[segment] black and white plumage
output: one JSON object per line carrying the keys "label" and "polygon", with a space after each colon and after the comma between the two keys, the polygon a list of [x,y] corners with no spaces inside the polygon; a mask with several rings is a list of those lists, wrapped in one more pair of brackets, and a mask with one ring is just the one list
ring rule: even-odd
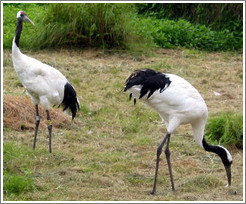
{"label": "black and white plumage", "polygon": [[34,24],[27,16],[25,12],[19,11],[17,14],[17,24],[15,34],[12,45],[12,55],[13,65],[16,72],[22,84],[26,90],[28,95],[30,95],[32,100],[35,105],[36,109],[36,122],[33,147],[35,150],[36,140],[40,120],[38,108],[39,103],[46,111],[47,115],[49,135],[49,152],[51,152],[51,141],[52,125],[49,110],[50,105],[61,105],[65,108],[63,110],[72,115],[72,120],[76,115],[76,113],[79,109],[79,101],[77,98],[76,92],[74,88],[68,81],[62,73],[56,69],[33,58],[26,55],[22,54],[19,48],[19,42],[23,26],[23,21],[30,22],[33,26]]}
{"label": "black and white plumage", "polygon": [[172,190],[175,190],[174,185],[171,166],[169,146],[170,136],[179,125],[184,124],[191,124],[194,134],[194,138],[198,145],[206,151],[212,152],[216,154],[220,157],[225,168],[228,182],[227,186],[231,185],[231,171],[232,157],[229,151],[225,148],[218,145],[214,146],[207,143],[204,138],[204,130],[208,115],[207,105],[198,91],[188,82],[184,79],[176,75],[163,73],[148,69],[137,70],[129,76],[125,84],[124,91],[130,92],[130,98],[134,96],[134,103],[136,103],[136,99],[140,99],[157,111],[167,127],[167,133],[159,147],[157,149],[157,155],[155,177],[153,188],[151,194],[154,194],[156,190],[157,175],[158,175],[159,160],[164,144],[166,143],[165,153],[169,170],[172,188]]}

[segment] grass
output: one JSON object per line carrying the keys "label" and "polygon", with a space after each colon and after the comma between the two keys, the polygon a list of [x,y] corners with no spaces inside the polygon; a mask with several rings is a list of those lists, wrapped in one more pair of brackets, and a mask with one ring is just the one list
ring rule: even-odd
{"label": "grass", "polygon": [[35,188],[34,180],[32,178],[32,172],[30,169],[31,164],[32,166],[33,155],[30,149],[28,149],[21,147],[14,142],[9,142],[9,143],[3,145],[4,164],[3,179],[4,184],[3,191],[5,195],[11,199],[12,197],[27,193],[28,192],[32,192]]}
{"label": "grass", "polygon": [[[155,51],[151,57],[140,56],[136,57],[127,53],[113,52],[108,53],[101,50],[70,50],[62,49],[58,50],[46,50],[35,52],[22,51],[35,58],[46,62],[59,69],[74,85],[81,103],[81,109],[71,128],[62,127],[53,129],[53,154],[48,154],[48,141],[46,127],[40,128],[36,150],[32,151],[33,129],[29,129],[17,131],[8,126],[4,126],[3,132],[4,154],[3,167],[6,174],[11,178],[16,176],[28,182],[25,189],[15,193],[4,193],[3,201],[99,201],[223,201],[243,201],[243,151],[229,146],[234,160],[232,166],[232,185],[230,189],[225,188],[226,182],[226,177],[223,165],[218,157],[199,148],[193,139],[191,130],[189,125],[182,126],[172,135],[170,144],[171,156],[176,192],[171,191],[170,181],[165,156],[161,155],[160,167],[157,188],[157,192],[155,196],[149,194],[152,188],[155,168],[156,149],[166,133],[165,126],[159,126],[160,119],[158,114],[138,101],[135,106],[128,99],[128,95],[122,91],[126,79],[133,70],[144,67],[152,68],[177,74],[187,79],[201,92],[209,108],[209,117],[225,111],[242,112],[243,103],[242,62],[242,55],[228,52],[214,53],[181,49],[177,50],[160,49]],[[9,50],[4,50],[3,57],[3,94],[27,98],[12,66],[11,54]],[[4,179],[4,187],[8,188],[8,181]],[[220,92],[220,96],[214,95],[213,91]]]}
{"label": "grass", "polygon": [[210,119],[207,125],[206,130],[206,134],[205,134],[210,140],[211,141],[216,143],[220,143],[224,145],[231,145],[242,149],[243,147],[243,114],[237,114],[229,112],[230,113],[221,113],[221,114]]}

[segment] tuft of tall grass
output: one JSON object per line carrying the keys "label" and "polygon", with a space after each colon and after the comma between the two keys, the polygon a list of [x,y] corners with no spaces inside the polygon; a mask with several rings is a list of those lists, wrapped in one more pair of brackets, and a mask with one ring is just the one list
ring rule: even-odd
{"label": "tuft of tall grass", "polygon": [[133,4],[117,4],[109,3],[111,4],[103,3],[89,4],[82,3],[78,4],[72,3],[63,4],[59,3],[60,4],[50,4],[47,11],[41,21],[41,27],[39,31],[33,38],[34,47],[40,47],[38,48],[48,47],[71,46],[81,47],[87,46],[109,48],[121,46],[125,45],[128,32],[126,24],[130,19],[130,15],[134,9]]}
{"label": "tuft of tall grass", "polygon": [[220,115],[210,118],[207,124],[205,136],[212,142],[220,143],[225,145],[234,146],[241,149],[243,148],[243,114],[239,114],[228,112],[230,113],[221,113]]}

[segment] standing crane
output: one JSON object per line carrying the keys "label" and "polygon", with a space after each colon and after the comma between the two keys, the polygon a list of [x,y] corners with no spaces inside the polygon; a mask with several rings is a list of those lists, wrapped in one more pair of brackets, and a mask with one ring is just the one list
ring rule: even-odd
{"label": "standing crane", "polygon": [[68,81],[62,73],[56,69],[33,58],[26,55],[22,54],[19,48],[19,42],[23,26],[23,21],[30,22],[33,26],[34,24],[27,16],[25,12],[19,11],[17,14],[17,24],[15,34],[12,45],[12,55],[13,65],[16,72],[22,84],[26,90],[28,95],[30,95],[33,102],[35,104],[36,112],[35,131],[34,136],[33,149],[35,149],[38,129],[40,121],[38,106],[40,103],[45,110],[46,110],[47,116],[49,139],[49,152],[52,153],[51,147],[52,123],[50,115],[49,110],[50,105],[62,105],[64,111],[67,113],[72,115],[72,120],[76,115],[76,113],[79,109],[79,101],[77,98],[76,92],[74,88]]}
{"label": "standing crane", "polygon": [[172,188],[173,192],[175,190],[170,159],[170,152],[169,148],[170,136],[179,125],[184,124],[191,124],[194,134],[194,138],[198,145],[206,151],[212,152],[216,154],[220,157],[225,168],[228,182],[227,186],[231,186],[231,171],[232,157],[230,153],[226,148],[219,145],[214,146],[207,143],[204,138],[204,130],[208,115],[208,110],[205,101],[197,90],[188,82],[184,79],[176,75],[163,73],[148,69],[139,69],[130,75],[125,84],[124,91],[128,91],[130,94],[130,100],[134,95],[134,104],[136,103],[136,99],[141,99],[148,105],[157,111],[166,125],[167,131],[166,135],[157,149],[157,154],[156,165],[153,189],[151,194],[154,194],[156,190],[156,186],[160,157],[164,144],[166,143],[165,151],[164,150],[168,166]]}

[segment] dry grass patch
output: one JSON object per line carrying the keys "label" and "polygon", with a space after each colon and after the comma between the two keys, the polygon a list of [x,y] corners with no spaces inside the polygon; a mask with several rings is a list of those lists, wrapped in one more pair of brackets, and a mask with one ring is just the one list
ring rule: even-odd
{"label": "dry grass patch", "polygon": [[[11,128],[18,131],[21,131],[29,129],[34,129],[35,125],[35,116],[36,114],[34,105],[29,97],[17,96],[13,96],[4,94],[3,97],[3,122],[5,127],[7,128]],[[71,117],[64,115],[64,113],[59,109],[54,109],[50,108],[50,113],[52,120],[53,124],[52,122],[53,127],[58,128],[64,128],[71,129],[73,126],[74,121],[71,120]],[[47,125],[46,117],[46,111],[40,106],[39,105],[40,120],[41,118],[40,125],[40,129],[46,129]]]}

